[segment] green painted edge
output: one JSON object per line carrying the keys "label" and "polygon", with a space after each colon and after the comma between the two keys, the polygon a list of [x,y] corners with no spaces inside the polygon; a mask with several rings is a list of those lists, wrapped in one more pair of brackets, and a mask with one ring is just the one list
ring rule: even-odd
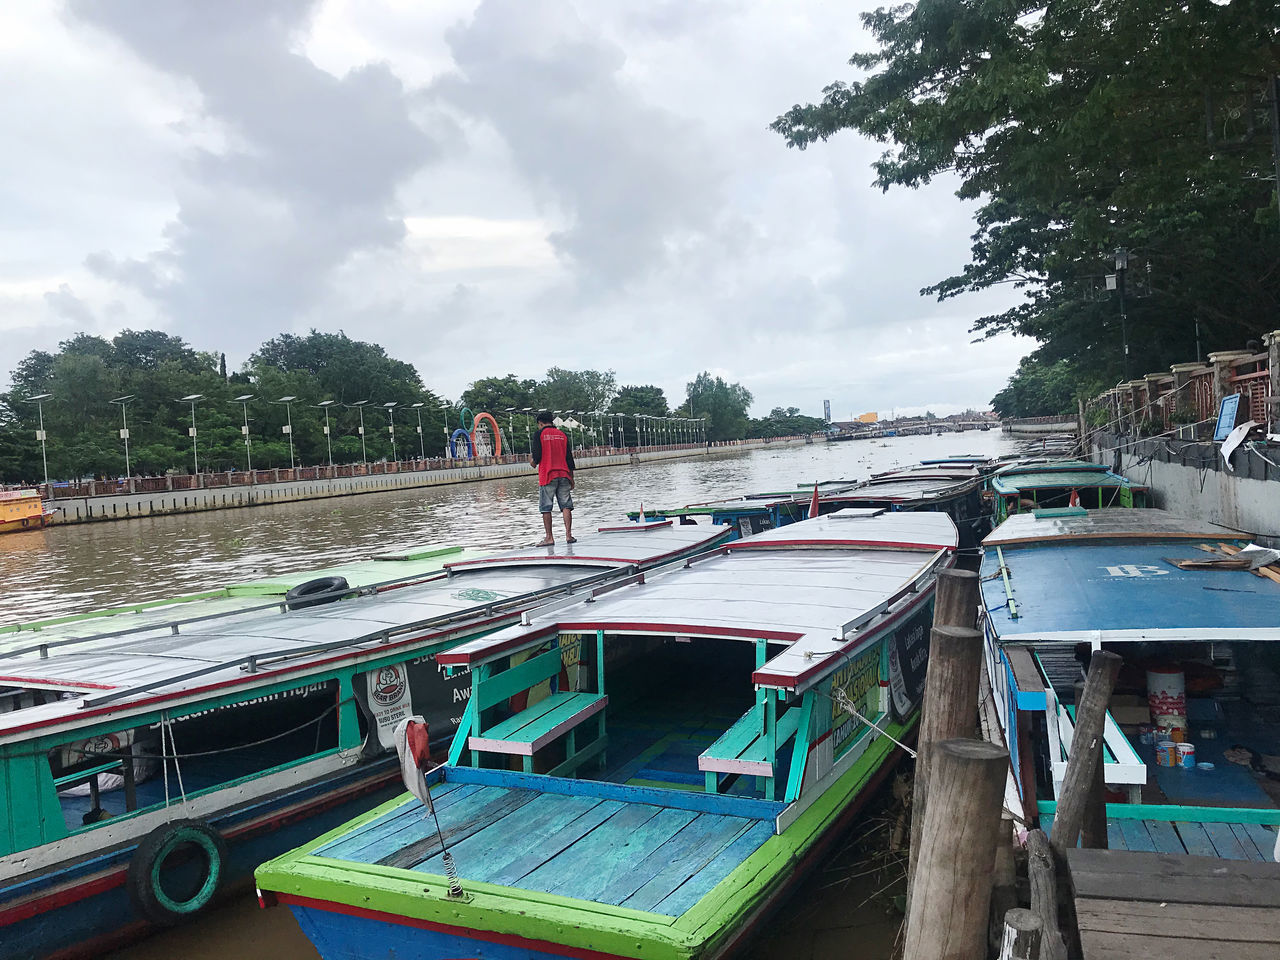
{"label": "green painted edge", "polygon": [[370,558],[374,561],[388,562],[414,561],[449,555],[455,555],[463,552],[463,547],[452,546],[440,548],[410,548],[405,551],[391,551],[375,555]]}
{"label": "green painted edge", "polygon": [[56,618],[0,626],[0,634],[35,631],[55,626],[91,620],[115,615],[141,612],[163,606],[212,599],[225,599],[232,596],[227,587],[213,590],[167,598],[85,612]]}
{"label": "green painted edge", "polygon": [[[1251,823],[1273,825],[1280,825],[1280,809],[1213,807],[1164,804],[1140,804],[1110,803],[1106,805],[1107,818],[1130,820],[1179,821],[1207,823]],[[1039,801],[1037,807],[1040,815],[1056,813],[1057,801]]]}
{"label": "green painted edge", "polygon": [[[685,960],[714,953],[716,945],[725,940],[791,876],[795,866],[865,786],[893,750],[893,740],[883,736],[868,746],[863,756],[792,824],[785,835],[771,837],[680,918],[470,880],[464,885],[473,898],[469,904],[446,900],[447,881],[443,877],[395,868],[333,860],[310,852],[411,800],[408,794],[393,800],[299,848],[261,865],[254,875],[260,889],[457,926],[536,939],[575,948],[664,960]],[[914,716],[908,724],[891,724],[886,732],[900,740],[915,722]]]}

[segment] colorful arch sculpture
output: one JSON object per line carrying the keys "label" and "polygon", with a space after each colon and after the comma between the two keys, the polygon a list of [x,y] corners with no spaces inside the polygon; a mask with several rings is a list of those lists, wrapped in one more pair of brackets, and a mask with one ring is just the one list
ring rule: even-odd
{"label": "colorful arch sculpture", "polygon": [[474,443],[470,434],[465,430],[459,428],[454,431],[450,438],[449,442],[450,454],[452,458],[457,458],[457,445],[459,438],[465,439],[467,447],[467,457],[474,458],[475,454]]}
{"label": "colorful arch sculpture", "polygon": [[485,411],[474,415],[473,424],[470,435],[471,447],[474,457],[474,452],[477,448],[476,439],[476,434],[478,426],[481,421],[486,421],[491,425],[494,437],[495,450],[493,455],[499,458],[502,454],[502,437],[497,423],[494,417]]}

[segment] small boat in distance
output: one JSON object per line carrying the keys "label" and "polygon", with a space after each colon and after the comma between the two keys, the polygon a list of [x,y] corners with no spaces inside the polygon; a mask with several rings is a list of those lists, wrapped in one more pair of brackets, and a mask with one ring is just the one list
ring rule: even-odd
{"label": "small boat in distance", "polygon": [[455,560],[442,571],[358,588],[323,577],[244,609],[187,617],[146,618],[124,628],[71,636],[18,634],[27,641],[0,654],[0,959],[56,955],[102,956],[109,944],[202,912],[229,881],[247,876],[258,863],[388,797],[399,776],[391,733],[400,718],[413,712],[431,717],[433,734],[443,748],[467,705],[470,678],[449,679],[437,669],[435,656],[451,647],[516,622],[537,606],[576,598],[641,576],[653,566],[688,559],[729,537],[724,527],[680,527],[662,522],[622,525],[579,536],[578,542]]}
{"label": "small boat in distance", "polygon": [[918,720],[937,573],[955,563],[956,528],[946,514],[847,511],[767,531],[583,602],[569,604],[439,655],[438,663],[469,672],[472,690],[446,766],[425,772],[433,807],[408,794],[258,869],[255,875],[264,905],[287,904],[324,960],[463,957],[709,960],[739,947],[848,826],[885,775]]}
{"label": "small boat in distance", "polygon": [[38,530],[50,524],[57,511],[45,507],[40,492],[35,489],[19,489],[0,491],[0,533],[8,533]]}

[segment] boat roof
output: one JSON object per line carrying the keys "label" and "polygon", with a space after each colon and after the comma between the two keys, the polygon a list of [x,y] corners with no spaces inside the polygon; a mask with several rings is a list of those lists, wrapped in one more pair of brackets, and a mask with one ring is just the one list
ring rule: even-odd
{"label": "boat roof", "polygon": [[997,493],[1010,494],[1024,490],[1048,488],[1097,487],[1131,487],[1141,489],[1145,488],[1114,472],[1104,465],[1077,460],[1026,462],[1015,463],[997,470],[991,478],[991,486]]}
{"label": "boat roof", "polygon": [[1221,539],[1234,540],[1246,536],[1243,532],[1199,518],[1187,518],[1162,509],[1103,508],[1099,509],[1066,508],[1024,512],[1012,515],[992,531],[982,543],[988,547],[1062,540],[1131,539]]}
{"label": "boat roof", "polygon": [[307,608],[287,610],[282,603],[182,622],[173,621],[100,636],[55,641],[0,655],[0,688],[57,690],[75,696],[0,714],[0,743],[24,731],[79,724],[108,713],[153,709],[164,701],[199,702],[237,686],[254,687],[297,675],[332,672],[336,664],[374,660],[399,650],[418,649],[507,623],[536,603],[551,596],[590,587],[617,576],[688,556],[728,538],[731,528],[717,525],[680,525],[661,521],[645,524],[627,524],[580,536],[578,543],[509,551],[454,564],[427,580]]}
{"label": "boat roof", "polygon": [[[1160,510],[1112,509],[1056,518],[1012,517],[984,541],[981,589],[989,623],[1001,643],[1243,640],[1280,642],[1280,584],[1246,570],[1182,569],[1173,561],[1227,556],[1217,546],[1246,540],[1238,531],[1197,519],[1179,518]],[[1002,573],[1008,574],[1008,592]],[[1029,536],[1038,528],[1042,536]]]}
{"label": "boat roof", "polygon": [[764,639],[785,646],[752,675],[756,685],[803,690],[834,669],[877,628],[923,599],[926,581],[957,547],[957,528],[945,513],[909,512],[870,515],[841,511],[765,532],[727,546],[692,563],[597,598],[589,605],[579,603],[533,618],[529,624],[501,630],[437,655],[440,664],[469,667],[538,645],[553,633],[603,630],[607,633],[713,637],[753,641]]}

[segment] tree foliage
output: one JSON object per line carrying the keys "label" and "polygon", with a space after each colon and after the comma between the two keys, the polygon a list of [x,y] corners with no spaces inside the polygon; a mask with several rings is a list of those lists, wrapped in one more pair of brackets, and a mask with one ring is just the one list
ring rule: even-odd
{"label": "tree foliage", "polygon": [[751,420],[748,430],[749,435],[753,437],[770,437],[793,436],[822,432],[828,424],[823,418],[803,415],[798,407],[774,407],[766,417]]}
{"label": "tree foliage", "polygon": [[535,397],[539,405],[544,408],[561,411],[593,412],[607,410],[616,393],[616,376],[612,369],[604,371],[588,370],[576,371],[553,367],[547,370],[545,378],[539,384],[535,392]]}
{"label": "tree foliage", "polygon": [[739,383],[728,383],[721,378],[704,371],[686,386],[686,404],[681,405],[690,412],[689,417],[706,419],[706,439],[714,441],[737,439],[747,436],[749,421],[747,413],[753,400],[752,393]]}
{"label": "tree foliage", "polygon": [[1025,301],[1002,313],[977,319],[974,329],[988,335],[1009,330],[1042,341],[1037,362],[1025,369],[1032,377],[1066,359],[1095,381],[1115,382],[1123,370],[1117,294],[1107,294],[1103,278],[1116,271],[1112,251],[1122,247],[1132,254],[1127,273],[1134,296],[1128,302],[1131,377],[1193,357],[1197,319],[1206,350],[1227,347],[1272,328],[1280,300],[1280,225],[1276,213],[1266,79],[1280,70],[1275,0],[1194,1],[1173,5],[1153,0],[1071,0],[1049,4],[967,0],[924,0],[863,15],[879,49],[850,59],[864,79],[829,85],[820,103],[793,107],[772,126],[798,149],[851,128],[889,146],[874,166],[876,185],[918,187],[946,171],[960,177],[959,197],[980,200],[969,264],[923,291],[943,299],[1009,282],[1027,293]]}

